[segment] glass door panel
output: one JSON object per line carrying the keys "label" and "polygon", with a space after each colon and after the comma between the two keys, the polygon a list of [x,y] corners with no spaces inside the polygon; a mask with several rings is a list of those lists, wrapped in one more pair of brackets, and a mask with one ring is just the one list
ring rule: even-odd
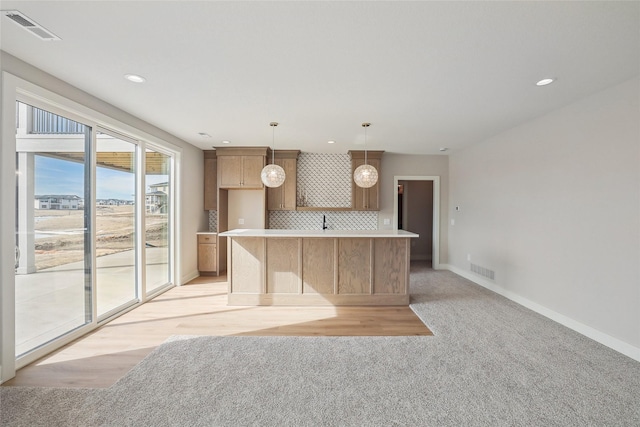
{"label": "glass door panel", "polygon": [[15,288],[16,357],[25,354],[92,321],[92,313],[90,231],[91,206],[84,202],[90,200],[90,169],[87,164],[91,142],[91,128],[62,116],[18,102],[16,137],[16,253]]}
{"label": "glass door panel", "polygon": [[98,318],[112,314],[138,301],[136,277],[136,217],[135,213],[136,177],[136,145],[130,142],[98,131],[97,136],[96,161],[96,284]]}
{"label": "glass door panel", "polygon": [[146,170],[145,179],[147,190],[145,197],[145,222],[146,228],[145,232],[146,254],[146,290],[148,294],[171,282],[169,239],[170,239],[170,219],[172,214],[170,185],[172,160],[170,156],[147,148],[145,159]]}

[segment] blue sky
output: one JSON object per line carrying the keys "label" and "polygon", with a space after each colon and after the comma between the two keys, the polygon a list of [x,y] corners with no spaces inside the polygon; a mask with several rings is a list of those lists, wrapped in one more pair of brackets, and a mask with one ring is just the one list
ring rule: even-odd
{"label": "blue sky", "polygon": [[[35,155],[35,195],[57,194],[74,195],[84,198],[84,164],[43,156]],[[96,199],[110,199],[133,200],[133,194],[135,183],[134,174],[116,170],[98,167],[96,171]],[[147,185],[168,181],[166,175],[148,175],[147,180]]]}

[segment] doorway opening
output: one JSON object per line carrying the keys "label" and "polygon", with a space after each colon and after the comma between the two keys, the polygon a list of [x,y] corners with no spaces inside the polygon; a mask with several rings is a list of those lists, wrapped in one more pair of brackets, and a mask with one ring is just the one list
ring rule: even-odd
{"label": "doorway opening", "polygon": [[411,239],[411,263],[417,262],[430,268],[439,269],[439,263],[439,176],[398,176],[394,178],[395,187],[394,198],[394,229],[410,231],[419,234],[419,238]]}

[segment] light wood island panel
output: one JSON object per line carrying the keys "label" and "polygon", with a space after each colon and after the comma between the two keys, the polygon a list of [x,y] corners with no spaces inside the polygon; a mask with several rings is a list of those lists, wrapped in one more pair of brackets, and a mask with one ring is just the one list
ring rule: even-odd
{"label": "light wood island panel", "polygon": [[275,238],[271,239],[266,239],[266,293],[272,293],[297,294],[301,286],[300,261],[300,249],[301,239],[295,238]]}
{"label": "light wood island panel", "polygon": [[405,264],[400,260],[409,259],[408,246],[403,242],[396,239],[376,239],[374,242],[374,265],[373,269],[374,273],[373,289],[373,293],[378,294],[396,294],[402,292],[400,285],[408,281],[408,270]]}
{"label": "light wood island panel", "polygon": [[343,295],[354,295],[371,294],[371,251],[372,239],[368,238],[338,238],[339,251],[338,264],[338,294]]}
{"label": "light wood island panel", "polygon": [[337,271],[335,267],[337,265],[336,250],[337,243],[334,239],[312,238],[304,238],[302,244],[302,269],[303,287],[302,292],[306,294],[329,294],[336,293],[337,277]]}
{"label": "light wood island panel", "polygon": [[265,292],[263,267],[265,258],[264,249],[264,239],[253,237],[239,239],[228,239],[230,249],[227,255],[229,259],[232,253],[235,264],[243,268],[235,268],[229,271],[229,283],[234,282],[234,291],[238,293],[259,294]]}
{"label": "light wood island panel", "polygon": [[229,274],[228,295],[228,305],[408,305],[410,238],[418,235],[411,233],[355,233],[302,233],[298,236],[293,233],[279,233],[275,230],[256,231],[248,230],[234,230],[225,233],[228,243],[228,270]]}

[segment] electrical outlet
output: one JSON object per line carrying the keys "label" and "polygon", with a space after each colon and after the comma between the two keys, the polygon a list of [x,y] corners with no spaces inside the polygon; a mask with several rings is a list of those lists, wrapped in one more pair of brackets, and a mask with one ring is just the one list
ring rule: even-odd
{"label": "electrical outlet", "polygon": [[451,225],[454,226],[455,224],[455,219],[451,219]]}
{"label": "electrical outlet", "polygon": [[471,261],[471,254],[467,254],[467,261]]}
{"label": "electrical outlet", "polygon": [[239,218],[238,220],[238,224],[241,225],[243,225],[245,222],[243,218]]}
{"label": "electrical outlet", "polygon": [[385,225],[390,225],[390,219],[388,218],[384,218],[383,223]]}

